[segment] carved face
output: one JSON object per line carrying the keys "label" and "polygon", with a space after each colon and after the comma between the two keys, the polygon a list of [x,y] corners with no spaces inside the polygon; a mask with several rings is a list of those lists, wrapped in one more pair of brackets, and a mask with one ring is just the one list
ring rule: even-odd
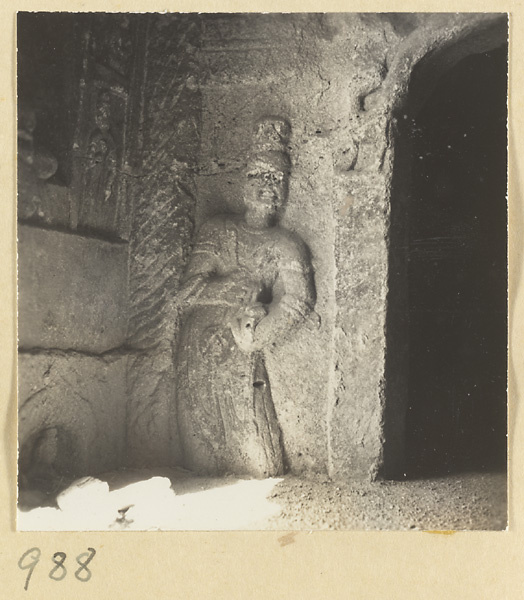
{"label": "carved face", "polygon": [[249,213],[263,224],[268,224],[276,218],[277,213],[283,206],[287,196],[288,182],[288,175],[281,170],[270,165],[264,165],[261,169],[260,165],[252,165],[247,174],[247,182],[245,194],[245,202]]}

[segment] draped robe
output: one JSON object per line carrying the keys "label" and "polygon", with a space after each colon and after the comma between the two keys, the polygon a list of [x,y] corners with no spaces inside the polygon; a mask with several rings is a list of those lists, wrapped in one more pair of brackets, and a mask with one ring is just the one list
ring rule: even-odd
{"label": "draped robe", "polygon": [[[185,467],[199,473],[214,474],[228,473],[262,477],[282,474],[284,467],[281,434],[271,395],[270,381],[265,365],[264,352],[277,343],[306,317],[313,304],[313,287],[308,257],[303,243],[288,231],[278,226],[260,229],[251,228],[240,217],[214,217],[200,228],[179,295],[179,303],[183,307],[182,324],[177,353],[177,418]],[[266,308],[267,315],[254,328],[254,337],[258,342],[252,351],[239,348],[231,329],[240,310],[254,302]]]}

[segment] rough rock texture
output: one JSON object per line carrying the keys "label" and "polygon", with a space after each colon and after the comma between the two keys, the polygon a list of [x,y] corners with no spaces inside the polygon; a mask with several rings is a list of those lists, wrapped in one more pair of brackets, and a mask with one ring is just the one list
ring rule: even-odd
{"label": "rough rock texture", "polygon": [[[251,123],[266,113],[288,117],[294,130],[289,147],[293,165],[288,206],[283,225],[299,234],[311,250],[317,293],[317,320],[298,332],[295,338],[267,357],[267,368],[289,463],[293,471],[327,471],[334,477],[375,477],[380,469],[393,470],[402,460],[405,364],[401,352],[386,364],[388,338],[401,346],[402,282],[395,281],[397,296],[389,303],[391,313],[387,313],[390,269],[405,270],[402,254],[402,228],[391,232],[391,194],[397,110],[405,101],[413,67],[429,54],[426,67],[429,77],[437,66],[444,70],[464,55],[503,43],[506,19],[501,15],[388,15],[328,14],[324,15],[222,15],[205,17],[202,50],[203,117],[197,216],[200,221],[219,212],[242,211],[241,184]],[[386,399],[385,369],[395,375],[389,379]],[[426,83],[413,96],[431,89]]]}
{"label": "rough rock texture", "polygon": [[177,357],[177,399],[179,426],[185,467],[210,474],[229,473],[272,476],[284,473],[285,449],[273,401],[272,379],[266,368],[266,355],[302,328],[315,303],[315,293],[309,253],[301,239],[279,224],[279,218],[285,209],[290,167],[287,149],[290,132],[289,124],[284,118],[264,117],[255,124],[243,192],[245,215],[227,214],[211,218],[201,226],[178,298],[184,312]]}
{"label": "rough rock texture", "polygon": [[126,383],[127,387],[127,452],[126,465],[159,465],[180,464],[180,450],[178,440],[176,414],[174,403],[175,382],[174,377],[174,361],[170,346],[161,345],[156,349],[130,356],[127,363]]}
{"label": "rough rock texture", "polygon": [[[267,369],[286,456],[290,468],[295,471],[323,471],[327,468],[326,419],[325,399],[329,392],[328,377],[332,348],[329,327],[333,317],[333,300],[327,292],[334,276],[332,250],[334,238],[333,219],[330,209],[330,170],[326,142],[321,130],[325,115],[319,102],[328,86],[317,63],[318,40],[312,35],[310,40],[303,37],[308,30],[321,31],[318,17],[264,15],[255,20],[246,15],[222,16],[206,20],[203,47],[203,110],[201,172],[198,182],[199,218],[226,211],[241,212],[245,161],[248,154],[253,124],[261,116],[274,114],[288,119],[291,124],[290,154],[292,165],[287,204],[281,226],[296,233],[309,248],[317,293],[315,312],[290,338],[266,353]],[[319,166],[319,156],[325,156],[325,165]]]}
{"label": "rough rock texture", "polygon": [[82,64],[78,92],[78,118],[75,125],[72,147],[72,178],[71,229],[101,233],[105,236],[127,239],[129,235],[131,199],[127,189],[127,176],[131,147],[135,142],[132,122],[131,95],[135,90],[134,84],[133,57],[138,47],[136,18],[131,15],[94,14],[80,19],[81,29],[78,36],[81,47]]}
{"label": "rough rock texture", "polygon": [[[220,212],[227,206],[240,211],[240,172],[251,123],[262,114],[281,114],[290,120],[294,131],[289,146],[293,164],[288,205],[282,225],[297,232],[310,248],[317,296],[314,318],[289,341],[269,354],[267,362],[275,405],[290,466],[295,471],[328,471],[337,475],[343,466],[355,476],[359,468],[351,453],[362,446],[367,459],[379,453],[380,385],[385,305],[386,249],[386,224],[383,216],[386,199],[384,184],[377,190],[376,177],[367,176],[373,187],[350,195],[345,174],[355,168],[357,148],[354,140],[357,135],[367,141],[365,127],[351,130],[363,97],[382,82],[386,50],[398,39],[391,27],[386,29],[388,44],[381,23],[369,22],[357,15],[267,15],[255,21],[256,36],[249,16],[215,18],[206,24],[203,52],[207,63],[204,91],[202,176],[199,180],[200,211],[204,214]],[[376,174],[384,148],[374,148],[375,142],[386,144],[385,132],[368,132],[369,143],[359,157]],[[334,328],[337,313],[342,324]]]}
{"label": "rough rock texture", "polygon": [[[115,391],[109,407],[115,456],[132,465],[179,464],[181,458],[176,407],[175,349],[180,339],[180,283],[200,224],[220,213],[243,213],[244,176],[253,125],[261,116],[276,115],[290,121],[293,130],[287,148],[292,162],[288,203],[280,225],[305,243],[316,289],[315,305],[300,328],[265,354],[265,364],[287,465],[293,473],[326,473],[335,478],[367,478],[396,471],[403,461],[407,363],[405,329],[406,268],[405,180],[410,174],[400,140],[404,110],[418,106],[431,91],[433,79],[463,57],[504,43],[507,30],[505,15],[475,14],[348,14],[82,15],[56,43],[64,50],[77,40],[72,58],[49,70],[62,80],[58,88],[35,75],[21,80],[21,93],[44,119],[20,124],[19,219],[33,226],[20,228],[20,337],[22,349],[47,347],[102,353],[121,344],[129,357],[110,367],[107,357],[60,355],[62,377],[70,367],[75,374],[76,390],[92,390],[92,370],[102,366],[104,386],[121,390],[121,369],[126,368],[125,392]],[[39,446],[43,464],[63,446],[66,417],[77,428],[78,420],[69,410],[78,405],[87,426],[80,436],[79,471],[86,467],[86,443],[98,432],[98,400],[69,405],[65,387],[55,384],[51,403],[46,392],[35,397],[34,420],[22,404],[21,443],[47,427]],[[48,116],[62,89],[74,90],[66,97],[73,108],[55,135],[51,134],[57,117]],[[21,358],[39,363],[27,369],[38,391],[50,356],[44,352]],[[94,451],[90,467],[98,471],[103,458]],[[34,226],[65,229],[76,235],[40,230]],[[126,430],[128,458],[120,453]],[[31,65],[36,49],[32,49],[22,60]],[[45,31],[52,32],[52,16],[47,16]],[[128,310],[123,298],[129,280]],[[44,55],[55,56],[51,42]],[[35,23],[25,30],[30,41]]]}
{"label": "rough rock texture", "polygon": [[125,186],[127,142],[134,142],[133,132],[126,129],[131,116],[129,98],[133,75],[131,57],[135,35],[134,20],[128,16],[19,13],[18,22],[19,59],[18,184],[19,256],[19,400],[20,412],[19,433],[21,486],[49,485],[61,475],[93,473],[124,463],[126,401],[125,353],[106,354],[125,343],[128,323],[128,249],[122,241],[128,236],[130,211]]}
{"label": "rough rock texture", "polygon": [[462,474],[439,478],[404,481],[331,481],[327,478],[319,476],[306,481],[291,476],[287,477],[273,489],[270,500],[279,506],[281,512],[263,528],[279,530],[410,530],[440,531],[505,530],[508,524],[508,511],[505,473],[480,473]]}
{"label": "rough rock texture", "polygon": [[129,403],[128,439],[130,465],[170,464],[179,457],[176,419],[173,346],[176,342],[177,312],[174,303],[178,283],[189,255],[194,224],[195,188],[193,179],[200,138],[200,91],[198,87],[198,72],[195,56],[200,40],[200,19],[193,15],[156,15],[147,17],[144,36],[143,80],[141,84],[142,96],[136,165],[136,177],[132,189],[134,207],[130,241],[129,267],[130,287],[129,345],[146,350],[144,356],[129,363],[128,383]]}
{"label": "rough rock texture", "polygon": [[19,249],[19,345],[22,349],[41,348],[55,348],[81,350],[86,352],[101,353],[121,345],[125,339],[127,322],[127,247],[123,245],[35,227],[20,225],[18,233]]}
{"label": "rough rock texture", "polygon": [[123,465],[125,437],[125,368],[126,358],[117,354],[99,358],[71,352],[52,351],[33,353],[22,352],[19,356],[18,368],[19,390],[19,436],[21,484],[30,485],[41,479],[55,480],[61,477],[80,476]]}
{"label": "rough rock texture", "polygon": [[[379,177],[383,182],[385,193],[386,236],[388,247],[388,262],[385,333],[385,371],[380,393],[381,401],[381,449],[378,461],[371,465],[371,474],[379,472],[385,475],[398,475],[405,466],[405,421],[407,398],[406,389],[408,370],[406,331],[404,327],[406,320],[407,292],[406,277],[408,258],[406,253],[408,197],[407,190],[410,183],[410,167],[407,161],[406,134],[404,130],[408,114],[413,114],[433,91],[439,76],[467,55],[490,50],[505,43],[507,39],[507,16],[502,14],[431,14],[419,16],[418,26],[401,42],[394,52],[388,52],[387,73],[383,85],[365,98],[363,106],[370,131],[375,129],[378,139],[387,140]],[[373,189],[373,184],[364,177],[362,181],[367,189]],[[359,176],[357,160],[355,175]],[[376,149],[380,150],[380,144],[376,144]]]}

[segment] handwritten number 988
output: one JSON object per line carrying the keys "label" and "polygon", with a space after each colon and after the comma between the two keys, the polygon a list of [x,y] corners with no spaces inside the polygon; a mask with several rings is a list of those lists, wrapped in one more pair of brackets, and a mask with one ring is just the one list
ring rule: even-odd
{"label": "handwritten number 988", "polygon": [[[18,562],[19,569],[28,571],[25,582],[24,589],[27,591],[33,572],[40,560],[41,552],[39,548],[35,547],[26,551],[20,558]],[[88,566],[97,552],[92,548],[87,548],[88,552],[84,552],[76,557],[76,561],[80,567],[73,573],[78,581],[85,582],[89,581],[91,577],[91,572]],[[55,552],[52,558],[52,560],[55,565],[47,575],[55,581],[61,581],[67,576],[67,570],[64,564],[67,556],[64,552]]]}

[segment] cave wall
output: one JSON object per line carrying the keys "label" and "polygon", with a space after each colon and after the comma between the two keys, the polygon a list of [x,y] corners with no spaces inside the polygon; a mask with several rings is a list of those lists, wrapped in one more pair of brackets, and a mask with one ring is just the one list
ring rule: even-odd
{"label": "cave wall", "polygon": [[[196,70],[193,56],[199,41],[199,20],[190,16],[64,15],[23,13],[19,18],[19,161],[18,165],[19,275],[19,443],[24,467],[37,455],[53,462],[69,440],[71,459],[62,468],[75,475],[123,466],[166,465],[177,461],[177,433],[174,398],[173,347],[177,316],[174,295],[190,249],[193,226],[195,149],[199,147],[199,89],[191,72]],[[41,433],[59,428],[61,434],[45,436]],[[77,410],[82,418],[70,417]]]}
{"label": "cave wall", "polygon": [[18,19],[18,311],[19,447],[22,482],[47,472],[50,477],[82,475],[120,467],[125,460],[127,396],[126,391],[126,343],[128,323],[128,258],[129,214],[126,167],[131,139],[128,126],[132,79],[132,57],[135,41],[135,26],[127,16],[20,13]]}
{"label": "cave wall", "polygon": [[[437,56],[427,71],[438,74],[463,55],[494,43],[490,27],[502,18],[496,15],[374,14],[344,14],[232,15],[205,16],[203,29],[201,79],[202,93],[202,141],[198,184],[197,225],[214,213],[242,211],[242,171],[248,154],[253,121],[267,114],[288,118],[292,127],[290,150],[292,165],[289,199],[282,225],[298,234],[310,248],[317,296],[314,316],[288,341],[268,352],[267,361],[272,392],[290,468],[297,472],[322,471],[336,477],[374,477],[381,472],[393,472],[403,460],[406,385],[405,286],[404,227],[401,216],[403,196],[397,197],[392,231],[391,203],[398,110],[406,100],[412,68],[426,56]],[[396,271],[394,298],[388,303],[391,269]],[[427,77],[422,87],[427,91],[432,89]]]}
{"label": "cave wall", "polygon": [[294,472],[327,472],[334,476],[366,477],[375,473],[381,458],[388,250],[388,203],[392,161],[389,113],[365,111],[365,98],[380,87],[388,71],[388,61],[404,38],[420,24],[418,16],[338,14],[330,15],[219,15],[205,18],[202,48],[202,144],[197,216],[199,221],[219,212],[241,212],[243,172],[254,120],[268,114],[288,118],[292,127],[290,150],[292,164],[289,198],[282,225],[300,235],[311,252],[317,298],[314,313],[292,338],[268,352],[267,363],[273,397],[289,465]]}
{"label": "cave wall", "polygon": [[[395,184],[395,140],[414,65],[426,60],[428,74],[446,68],[462,56],[498,42],[506,21],[498,14],[343,14],[87,15],[19,16],[28,34],[20,60],[19,92],[20,96],[19,143],[20,443],[36,438],[41,423],[62,422],[79,439],[75,462],[79,471],[177,463],[180,455],[176,409],[175,353],[180,315],[176,292],[198,227],[209,217],[222,212],[242,212],[242,179],[254,121],[265,115],[282,116],[291,122],[290,154],[292,165],[288,205],[281,225],[297,234],[308,246],[314,271],[316,298],[315,311],[291,337],[268,353],[267,366],[288,464],[293,473],[323,472],[335,477],[369,478],[393,469],[403,461],[405,391],[402,283],[405,271],[402,184]],[[58,18],[65,20],[56,41],[35,47],[35,28],[49,41]],[[30,62],[40,51],[44,68],[41,73]],[[94,439],[103,440],[100,454],[91,450]],[[64,407],[77,407],[76,421]],[[431,89],[427,77],[419,89]],[[63,104],[65,119],[55,115]]]}

